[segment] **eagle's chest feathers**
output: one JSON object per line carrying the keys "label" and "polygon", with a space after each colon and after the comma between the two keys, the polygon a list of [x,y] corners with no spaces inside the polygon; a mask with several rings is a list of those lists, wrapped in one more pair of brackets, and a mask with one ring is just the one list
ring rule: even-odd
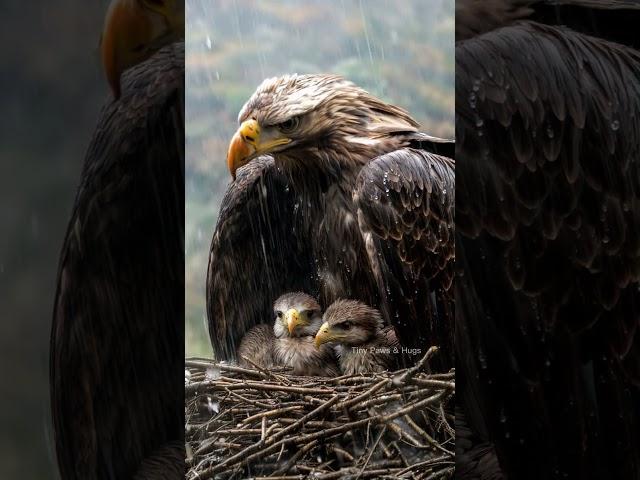
{"label": "eagle's chest feathers", "polygon": [[361,347],[355,347],[338,345],[335,350],[339,360],[340,368],[343,374],[348,375],[364,374],[374,372],[380,372],[385,370],[385,366],[380,361],[375,352],[370,350],[371,345],[365,345]]}
{"label": "eagle's chest feathers", "polygon": [[316,349],[313,337],[309,336],[308,337],[286,338],[277,339],[275,350],[275,355],[277,364],[293,368],[295,374],[310,374],[309,372],[322,368],[326,358],[326,349]]}
{"label": "eagle's chest feathers", "polygon": [[318,262],[318,274],[322,283],[322,287],[330,297],[336,298],[350,294],[350,287],[359,273],[363,263],[366,259],[366,251],[363,237],[358,225],[356,208],[352,198],[351,186],[331,185],[322,195],[321,206],[314,212],[316,217],[311,237]]}

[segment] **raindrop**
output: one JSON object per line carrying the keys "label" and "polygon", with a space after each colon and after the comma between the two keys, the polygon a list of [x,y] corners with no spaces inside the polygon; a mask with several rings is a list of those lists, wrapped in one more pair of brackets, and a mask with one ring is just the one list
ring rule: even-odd
{"label": "raindrop", "polygon": [[477,117],[475,123],[476,127],[482,127],[484,123],[482,119],[483,118]]}
{"label": "raindrop", "polygon": [[212,47],[212,43],[211,39],[209,35],[207,35],[206,38],[206,45],[208,49],[211,49]]}
{"label": "raindrop", "polygon": [[472,109],[474,109],[476,108],[477,98],[476,94],[472,92],[469,96],[469,103]]}
{"label": "raindrop", "polygon": [[619,121],[618,120],[614,120],[611,124],[611,128],[613,131],[617,131],[619,129],[620,125]]}
{"label": "raindrop", "polygon": [[481,351],[480,353],[479,351],[478,358],[482,369],[487,369],[487,360],[485,354]]}
{"label": "raindrop", "polygon": [[219,402],[216,401],[212,401],[211,397],[207,397],[207,409],[208,409],[210,413],[219,413],[220,408],[219,407]]}
{"label": "raindrop", "polygon": [[215,380],[219,379],[221,375],[220,370],[219,368],[215,367],[211,367],[206,370],[205,377],[208,380]]}

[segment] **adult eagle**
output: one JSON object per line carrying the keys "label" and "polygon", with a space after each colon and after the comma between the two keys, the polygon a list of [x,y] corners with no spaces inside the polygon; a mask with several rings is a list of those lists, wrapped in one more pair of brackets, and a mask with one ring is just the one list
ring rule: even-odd
{"label": "adult eagle", "polygon": [[[61,253],[51,335],[50,380],[55,447],[60,475],[62,479],[184,479],[183,341],[184,289],[184,176],[183,147],[184,45],[178,42],[155,51],[166,42],[159,40],[181,35],[176,29],[177,2],[120,0],[112,4],[102,42],[106,71],[117,100],[109,100],[103,109],[85,159],[80,184]],[[120,73],[133,62],[138,63],[120,78]],[[129,30],[137,21],[140,31]]]}
{"label": "adult eagle", "polygon": [[211,342],[217,358],[231,358],[242,335],[256,323],[268,317],[273,300],[285,291],[305,290],[318,298],[323,309],[339,298],[355,298],[380,309],[387,323],[395,325],[401,345],[423,349],[432,344],[441,344],[449,366],[453,361],[453,319],[452,270],[454,258],[453,228],[455,184],[453,159],[438,154],[453,155],[453,143],[421,133],[418,124],[404,110],[379,100],[347,80],[333,75],[291,75],[264,80],[239,114],[240,127],[232,140],[227,159],[234,180],[226,192],[212,242],[207,277],[207,307]]}
{"label": "adult eagle", "polygon": [[457,3],[456,86],[457,167],[456,252],[460,276],[456,281],[457,394],[466,423],[458,430],[463,436],[457,456],[460,478],[507,478],[530,479],[569,478],[640,478],[640,101],[640,59],[637,26],[640,19],[640,4],[626,1],[503,1]]}

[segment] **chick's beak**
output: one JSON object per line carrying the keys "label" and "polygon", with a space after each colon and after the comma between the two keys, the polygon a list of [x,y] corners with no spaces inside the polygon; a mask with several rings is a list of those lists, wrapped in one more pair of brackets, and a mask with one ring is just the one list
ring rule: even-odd
{"label": "chick's beak", "polygon": [[328,322],[322,323],[322,325],[317,333],[316,333],[314,342],[317,349],[323,344],[332,341],[334,337]]}
{"label": "chick's beak", "polygon": [[293,333],[295,329],[298,325],[305,325],[305,323],[297,310],[292,308],[288,310],[285,314],[285,320],[290,334],[294,334]]}
{"label": "chick's beak", "polygon": [[108,82],[116,99],[120,96],[121,91],[120,80],[121,74],[127,69],[143,61],[164,45],[180,39],[184,37],[184,2],[172,0],[113,0],[110,6],[106,17],[100,45],[102,62]]}

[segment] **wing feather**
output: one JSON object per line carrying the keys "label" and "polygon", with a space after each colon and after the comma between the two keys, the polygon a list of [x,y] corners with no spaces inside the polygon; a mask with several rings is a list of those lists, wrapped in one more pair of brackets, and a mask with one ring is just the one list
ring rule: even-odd
{"label": "wing feather", "polygon": [[[108,103],[104,108],[86,156],[80,183],[60,258],[51,337],[50,368],[51,401],[57,458],[61,476],[66,479],[107,478],[132,478],[145,457],[156,455],[153,463],[159,463],[163,446],[178,443],[184,455],[183,396],[182,384],[184,349],[174,340],[183,336],[184,292],[184,198],[183,131],[184,45],[173,45],[162,50],[146,62],[129,71],[123,78],[124,91],[120,101]],[[167,471],[172,469],[170,455],[164,466]]]}
{"label": "wing feather", "polygon": [[[627,407],[639,395],[629,390],[629,379],[640,380],[640,339],[638,227],[640,188],[640,55],[633,49],[560,27],[524,22],[459,43],[456,47],[456,122],[458,138],[457,205],[457,258],[462,275],[456,282],[456,345],[462,398],[483,402],[482,408],[466,409],[486,416],[484,422],[495,445],[506,474],[520,478],[540,478],[558,471],[570,476],[612,475],[623,478],[637,475],[638,422],[638,415]],[[614,444],[631,446],[623,454],[607,446]]]}
{"label": "wing feather", "polygon": [[357,206],[359,225],[367,241],[368,253],[382,293],[387,303],[402,346],[422,348],[426,345],[437,344],[443,346],[443,354],[451,363],[453,358],[453,310],[451,290],[455,257],[454,238],[455,164],[453,160],[418,149],[406,148],[383,155],[371,161],[359,173],[353,199]]}
{"label": "wing feather", "polygon": [[260,157],[238,171],[238,177],[229,187],[222,202],[222,207],[213,237],[210,252],[207,279],[207,308],[209,324],[209,333],[216,358],[233,359],[242,337],[252,326],[266,322],[272,322],[272,302],[285,292],[301,290],[313,294],[318,294],[317,277],[314,273],[314,264],[308,245],[299,242],[297,232],[305,231],[301,209],[296,208],[296,197],[288,186],[286,177],[278,171],[271,157]]}

